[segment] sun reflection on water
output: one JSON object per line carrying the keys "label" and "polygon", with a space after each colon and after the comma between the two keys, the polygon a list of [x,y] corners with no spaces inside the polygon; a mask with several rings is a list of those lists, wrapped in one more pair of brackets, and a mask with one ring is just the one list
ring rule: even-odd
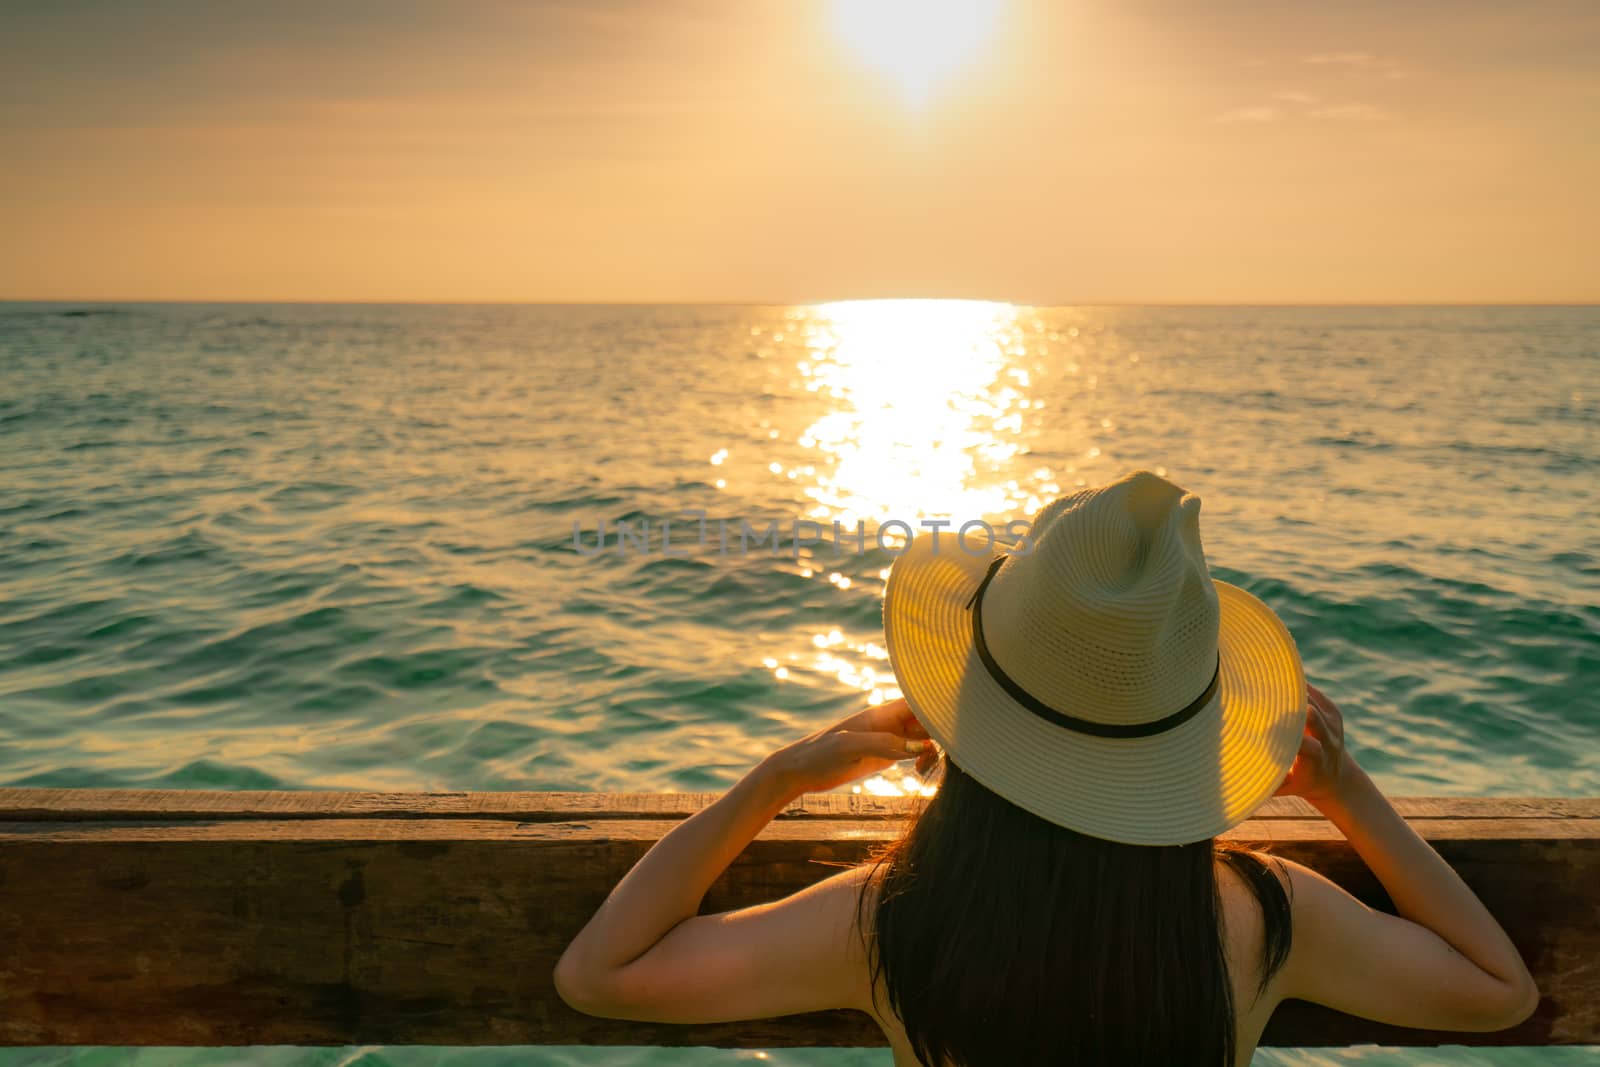
{"label": "sun reflection on water", "polygon": [[[833,303],[806,309],[792,322],[799,351],[796,388],[817,396],[823,409],[798,437],[807,459],[769,465],[770,473],[790,480],[810,503],[805,516],[825,526],[838,521],[847,532],[863,523],[869,540],[884,523],[895,519],[915,529],[922,519],[948,519],[952,530],[969,520],[988,519],[1001,534],[1008,520],[1031,517],[1059,488],[1050,469],[1028,460],[1031,421],[1044,406],[1031,396],[1030,349],[1018,308],[1002,303],[959,300],[874,300]],[[900,697],[880,639],[858,639],[836,626],[810,634],[810,646],[763,662],[777,681],[826,680],[862,694],[870,704]],[[937,787],[894,767],[851,787],[856,794],[930,796]],[[853,580],[834,567],[802,566],[801,573],[850,591]],[[874,570],[879,595],[888,569]]]}
{"label": "sun reflection on water", "polygon": [[933,796],[937,791],[937,785],[933,783],[923,783],[915,773],[908,772],[895,778],[878,775],[871,776],[852,788],[852,792],[878,796]]}
{"label": "sun reflection on water", "polygon": [[1026,355],[1016,308],[1008,304],[958,300],[845,301],[817,307],[806,335],[806,355],[797,366],[807,389],[838,403],[807,428],[799,444],[818,450],[820,463],[804,465],[811,517],[852,527],[861,520],[871,528],[892,518],[911,523],[925,517],[952,517],[958,520],[1031,513],[1040,506],[1039,494],[1056,491],[1053,485],[1026,486],[1004,472],[1024,449],[1024,414],[1040,407],[1026,395],[1030,374],[1019,358]]}

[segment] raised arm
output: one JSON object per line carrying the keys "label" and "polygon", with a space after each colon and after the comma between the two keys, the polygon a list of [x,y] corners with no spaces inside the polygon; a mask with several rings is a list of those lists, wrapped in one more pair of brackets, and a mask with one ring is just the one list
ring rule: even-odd
{"label": "raised arm", "polygon": [[1399,916],[1374,910],[1310,868],[1286,860],[1293,894],[1293,946],[1283,972],[1282,996],[1319,1003],[1350,1014],[1396,1025],[1463,1031],[1490,1031],[1510,1027],[1531,1015],[1540,995],[1521,957],[1503,929],[1451,867],[1401,817],[1345,748],[1342,716],[1334,702],[1311,687],[1307,729],[1300,755],[1280,795],[1303,795],[1339,828],[1388,892]]}
{"label": "raised arm", "polygon": [[902,700],[874,706],[772,753],[722,797],[673,828],[636,863],[566,949],[552,976],[558,993],[571,1007],[598,1016],[662,1022],[708,1022],[767,1017],[828,1008],[870,1008],[870,984],[849,923],[867,868],[849,869],[775,902],[717,914],[698,914],[707,889],[753,838],[786,804],[806,792],[824,791],[918,754],[926,761],[933,745]]}

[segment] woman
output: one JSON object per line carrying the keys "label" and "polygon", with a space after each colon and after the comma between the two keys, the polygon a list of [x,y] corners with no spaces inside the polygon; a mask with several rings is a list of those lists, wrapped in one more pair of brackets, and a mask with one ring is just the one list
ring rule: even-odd
{"label": "woman", "polygon": [[[1208,574],[1198,532],[1199,498],[1146,470],[1053,501],[1036,520],[1028,540],[999,556],[947,538],[915,540],[892,566],[883,608],[890,659],[906,698],[868,709],[773,753],[716,802],[671,830],[625,877],[561,957],[554,981],[569,1005],[595,1015],[663,1022],[727,1021],[833,1008],[859,1008],[883,1027],[898,1065],[1189,1064],[1223,1067],[1246,1063],[1277,1003],[1294,997],[1390,1024],[1450,1030],[1501,1030],[1529,1016],[1539,996],[1519,953],[1475,895],[1391,807],[1346,748],[1340,709],[1305,680],[1292,637],[1264,602]],[[801,793],[831,789],[915,753],[922,769],[942,759],[941,787],[901,838],[876,858],[771,904],[698,916],[704,892],[762,827]],[[1311,868],[1216,841],[1274,794],[1305,797],[1341,830],[1389,892],[1399,916],[1371,910]]]}

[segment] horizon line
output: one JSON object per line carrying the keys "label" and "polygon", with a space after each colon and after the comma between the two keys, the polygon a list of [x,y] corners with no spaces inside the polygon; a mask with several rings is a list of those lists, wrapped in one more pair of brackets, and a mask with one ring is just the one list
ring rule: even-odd
{"label": "horizon line", "polygon": [[1600,307],[1600,298],[1582,300],[1308,301],[1089,301],[1054,303],[1036,303],[992,297],[892,296],[888,297],[846,297],[791,301],[722,300],[464,300],[312,299],[56,298],[0,297],[0,305],[21,304],[212,305],[428,307],[641,307],[664,306],[689,307],[808,307],[851,302],[928,302],[951,301],[1007,304],[1011,306],[1042,309],[1065,308],[1391,308],[1421,307],[1444,308],[1488,307],[1495,308],[1561,308]]}

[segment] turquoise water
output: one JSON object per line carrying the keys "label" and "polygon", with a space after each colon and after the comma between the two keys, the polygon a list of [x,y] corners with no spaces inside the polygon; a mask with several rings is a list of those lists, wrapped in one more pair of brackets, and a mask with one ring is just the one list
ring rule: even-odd
{"label": "turquoise water", "polygon": [[[738,550],[739,523],[956,520],[1024,518],[1054,493],[1148,465],[1199,494],[1212,571],[1263,596],[1294,631],[1312,679],[1344,706],[1354,752],[1392,795],[1600,795],[1600,436],[1600,308],[1421,308],[1341,309],[1019,308],[986,304],[874,302],[816,307],[0,305],[0,784],[187,788],[712,790],[726,787],[769,750],[893,688],[878,622],[883,573],[893,556],[873,542]],[[48,1050],[0,1054],[0,1063],[736,1064],[750,1052],[352,1049],[204,1051]],[[1553,1064],[1593,1052],[1385,1052],[1261,1052],[1262,1064]],[[780,1052],[764,1063],[887,1064],[887,1052]],[[650,523],[650,551],[615,547],[616,522]],[[693,510],[707,514],[708,544],[694,544]],[[660,520],[672,518],[672,556],[660,552]],[[733,548],[720,552],[718,519],[731,521]],[[611,548],[591,556],[602,519]]]}

